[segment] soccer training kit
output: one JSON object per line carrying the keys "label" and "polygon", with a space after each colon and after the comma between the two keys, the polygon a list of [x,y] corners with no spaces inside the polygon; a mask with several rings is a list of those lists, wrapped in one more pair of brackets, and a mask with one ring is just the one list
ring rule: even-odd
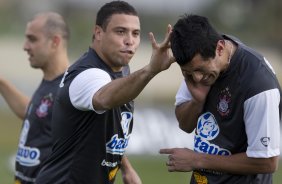
{"label": "soccer training kit", "polygon": [[[207,154],[227,156],[238,153],[246,152],[247,156],[253,158],[268,158],[278,156],[280,153],[279,144],[280,136],[280,130],[279,126],[281,110],[281,90],[277,79],[272,68],[266,58],[245,45],[235,38],[226,36],[225,38],[232,40],[236,43],[238,47],[232,58],[228,69],[220,75],[209,91],[203,111],[199,117],[195,131],[194,144],[194,151]],[[192,175],[191,182],[193,184],[199,183],[204,184],[246,183],[261,184],[268,184],[272,183],[272,174],[262,174],[238,175],[210,170],[201,169],[199,170],[194,170]],[[176,105],[190,99],[186,85],[182,85],[179,90],[176,96]]]}
{"label": "soccer training kit", "polygon": [[129,69],[127,65],[122,72],[113,72],[98,56],[94,50],[90,48],[82,57],[67,70],[58,90],[58,97],[55,101],[53,121],[53,132],[55,144],[50,157],[41,171],[37,179],[37,184],[55,184],[59,183],[78,184],[90,184],[88,183],[110,184],[114,182],[116,174],[121,164],[121,160],[128,143],[133,124],[133,102],[127,103],[109,110],[103,111],[98,111],[93,107],[92,99],[95,92],[105,85],[113,80],[123,77],[129,74]]}
{"label": "soccer training kit", "polygon": [[15,177],[16,183],[23,184],[30,184],[35,182],[35,179],[43,163],[51,151],[52,144],[51,127],[51,123],[52,111],[55,95],[62,77],[62,75],[51,81],[43,80],[38,88],[35,92],[28,107],[21,131],[16,160]]}

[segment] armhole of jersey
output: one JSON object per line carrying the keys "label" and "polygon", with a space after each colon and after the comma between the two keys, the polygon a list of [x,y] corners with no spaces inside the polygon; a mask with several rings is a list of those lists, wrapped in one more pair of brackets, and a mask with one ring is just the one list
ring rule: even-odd
{"label": "armhole of jersey", "polygon": [[248,147],[246,152],[249,157],[262,158],[267,158],[280,155],[280,123],[279,110],[280,96],[278,88],[274,89],[268,90],[258,94],[245,101],[244,106],[244,119],[247,137],[248,137]]}
{"label": "armhole of jersey", "polygon": [[187,87],[186,82],[183,80],[181,83],[176,95],[175,100],[176,98],[175,105],[176,106],[178,106],[185,102],[190,101],[192,98],[192,96],[190,92]]}
{"label": "armhole of jersey", "polygon": [[69,90],[69,94],[70,100],[73,106],[78,109],[83,111],[92,110],[99,114],[101,114],[105,112],[104,110],[102,111],[95,110],[95,107],[93,107],[93,98],[96,92],[105,85],[110,82],[111,82],[111,78],[108,73],[103,70],[96,68],[92,68],[84,71],[77,75],[73,80],[70,85]]}

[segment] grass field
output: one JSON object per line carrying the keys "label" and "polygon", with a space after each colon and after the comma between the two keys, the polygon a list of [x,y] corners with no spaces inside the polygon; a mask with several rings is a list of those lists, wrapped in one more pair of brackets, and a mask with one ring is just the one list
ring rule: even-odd
{"label": "grass field", "polygon": [[[128,157],[135,169],[136,169],[142,180],[143,184],[154,184],[158,183],[165,184],[182,184],[189,183],[190,173],[172,173],[168,172],[165,165],[166,157],[158,155],[154,156],[145,155],[141,156],[132,155],[128,155]],[[0,184],[13,184],[13,174],[9,166],[9,159],[11,155],[15,153],[17,146],[20,128],[21,126],[21,121],[14,116],[11,112],[7,112],[7,110],[0,110]],[[282,164],[279,168],[279,169],[274,175],[274,184],[279,184],[282,180]],[[121,176],[119,174],[116,181],[116,184],[122,184]]]}

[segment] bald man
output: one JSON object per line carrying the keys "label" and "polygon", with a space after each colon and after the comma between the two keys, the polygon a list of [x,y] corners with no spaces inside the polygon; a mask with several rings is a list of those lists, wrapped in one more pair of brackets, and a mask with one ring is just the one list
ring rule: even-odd
{"label": "bald man", "polygon": [[51,130],[51,125],[52,109],[57,89],[63,75],[69,65],[69,62],[67,50],[67,45],[69,38],[69,30],[67,25],[61,15],[53,12],[39,13],[29,22],[27,24],[25,34],[26,39],[23,48],[27,53],[29,57],[30,66],[36,69],[40,69],[43,73],[43,79],[31,98],[23,94],[12,84],[3,78],[0,78],[0,92],[11,109],[23,122],[16,158],[15,175],[15,184],[27,184],[34,183],[38,172],[51,150],[52,143]]}

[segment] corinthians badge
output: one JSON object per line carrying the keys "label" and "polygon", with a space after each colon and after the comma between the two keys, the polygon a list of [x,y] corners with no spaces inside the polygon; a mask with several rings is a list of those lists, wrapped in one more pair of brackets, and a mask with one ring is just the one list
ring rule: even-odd
{"label": "corinthians badge", "polygon": [[217,105],[217,110],[221,116],[225,116],[229,115],[230,111],[229,105],[231,101],[231,94],[228,87],[227,87],[221,91],[219,95],[219,101]]}
{"label": "corinthians badge", "polygon": [[41,99],[41,102],[39,106],[36,110],[36,113],[39,118],[43,118],[47,116],[48,114],[48,110],[52,105],[53,101],[53,97],[51,93],[45,96]]}

